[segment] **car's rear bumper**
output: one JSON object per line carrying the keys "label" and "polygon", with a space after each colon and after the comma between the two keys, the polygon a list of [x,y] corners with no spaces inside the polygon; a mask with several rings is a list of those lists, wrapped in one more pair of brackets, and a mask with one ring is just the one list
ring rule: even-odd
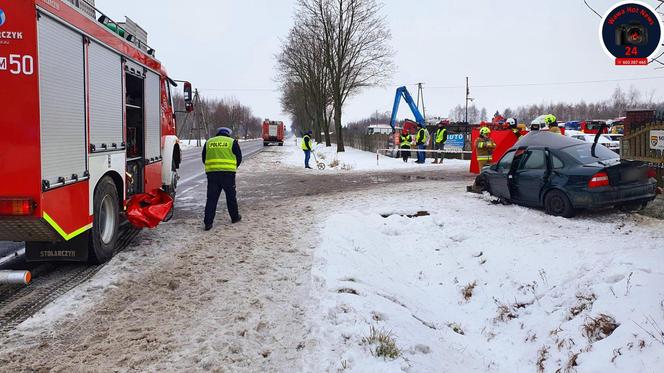
{"label": "car's rear bumper", "polygon": [[626,203],[635,202],[647,202],[653,200],[656,196],[656,182],[652,181],[646,183],[640,183],[614,187],[605,187],[592,191],[578,191],[570,193],[570,198],[572,205],[576,208],[594,209],[614,206]]}

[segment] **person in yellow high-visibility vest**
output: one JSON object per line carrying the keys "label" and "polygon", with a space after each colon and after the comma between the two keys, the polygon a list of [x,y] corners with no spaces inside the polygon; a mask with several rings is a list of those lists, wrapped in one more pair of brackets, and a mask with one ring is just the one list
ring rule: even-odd
{"label": "person in yellow high-visibility vest", "polygon": [[477,159],[479,166],[480,172],[483,167],[493,161],[492,156],[493,152],[496,148],[496,144],[490,137],[491,130],[487,127],[482,127],[480,130],[480,135],[477,139],[475,143],[476,153]]}
{"label": "person in yellow high-visibility vest", "polygon": [[406,129],[404,128],[400,136],[400,144],[401,154],[403,162],[407,163],[410,156],[410,150],[413,142],[412,137]]}
{"label": "person in yellow high-visibility vest", "polygon": [[225,192],[228,210],[232,223],[238,223],[242,218],[239,213],[236,195],[236,185],[235,180],[236,172],[242,161],[242,154],[238,141],[232,138],[232,130],[227,127],[220,128],[216,136],[209,139],[204,146],[202,153],[202,157],[208,182],[207,187],[207,199],[205,209],[204,225],[206,232],[212,228],[216,213],[217,205],[221,192]]}
{"label": "person in yellow high-visibility vest", "polygon": [[305,168],[310,169],[309,163],[311,155],[312,150],[312,146],[311,139],[312,132],[313,131],[309,130],[304,134],[301,144],[301,149],[303,150],[305,157],[304,164],[305,162]]}
{"label": "person in yellow high-visibility vest", "polygon": [[[444,126],[442,120],[439,124],[435,134],[434,149],[435,150],[443,151],[445,147],[445,144],[447,140],[447,130]],[[444,153],[434,153],[435,158],[433,162],[435,164],[439,163],[442,164],[445,156]],[[438,159],[440,155],[440,163]]]}

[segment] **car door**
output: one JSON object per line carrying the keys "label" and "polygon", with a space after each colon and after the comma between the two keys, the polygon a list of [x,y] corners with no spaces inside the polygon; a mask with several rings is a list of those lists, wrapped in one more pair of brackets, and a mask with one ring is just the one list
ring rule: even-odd
{"label": "car door", "polygon": [[538,205],[540,202],[540,194],[542,189],[545,185],[548,174],[547,158],[544,149],[528,149],[521,157],[519,164],[514,174],[513,178],[512,199],[517,202],[529,205]]}
{"label": "car door", "polygon": [[491,191],[494,196],[509,200],[511,198],[508,181],[509,174],[515,154],[515,150],[513,150],[506,153],[496,165],[492,166],[488,174]]}

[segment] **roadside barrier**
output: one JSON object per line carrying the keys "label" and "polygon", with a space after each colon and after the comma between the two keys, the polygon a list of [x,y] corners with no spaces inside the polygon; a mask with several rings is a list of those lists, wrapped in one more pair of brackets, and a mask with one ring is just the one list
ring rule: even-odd
{"label": "roadside barrier", "polygon": [[465,151],[458,148],[454,148],[442,150],[429,150],[425,149],[425,150],[414,149],[404,150],[396,148],[386,149],[377,149],[376,154],[377,166],[379,166],[379,157],[381,153],[386,153],[385,156],[389,152],[396,154],[398,152],[404,151],[413,152],[436,153],[443,153],[443,160],[445,154],[461,154],[461,159],[465,161],[465,154],[472,154],[472,151]]}

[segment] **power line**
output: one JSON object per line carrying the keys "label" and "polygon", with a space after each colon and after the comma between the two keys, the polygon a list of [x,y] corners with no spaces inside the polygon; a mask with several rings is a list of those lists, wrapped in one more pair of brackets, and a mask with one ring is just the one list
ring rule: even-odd
{"label": "power line", "polygon": [[594,9],[588,4],[587,0],[584,0],[584,4],[593,12],[599,17],[602,18],[602,16]]}
{"label": "power line", "polygon": [[201,91],[220,91],[241,92],[280,92],[280,89],[268,88],[200,88]]}
{"label": "power line", "polygon": [[[664,79],[664,76],[656,76],[654,77],[631,78],[619,79],[591,80],[579,81],[548,82],[526,83],[490,84],[479,84],[473,85],[473,88],[499,88],[520,87],[543,86],[557,86],[568,85],[591,84],[610,83],[617,82],[634,81],[653,80]],[[466,87],[459,84],[459,86],[427,86],[427,89],[461,89]]]}

